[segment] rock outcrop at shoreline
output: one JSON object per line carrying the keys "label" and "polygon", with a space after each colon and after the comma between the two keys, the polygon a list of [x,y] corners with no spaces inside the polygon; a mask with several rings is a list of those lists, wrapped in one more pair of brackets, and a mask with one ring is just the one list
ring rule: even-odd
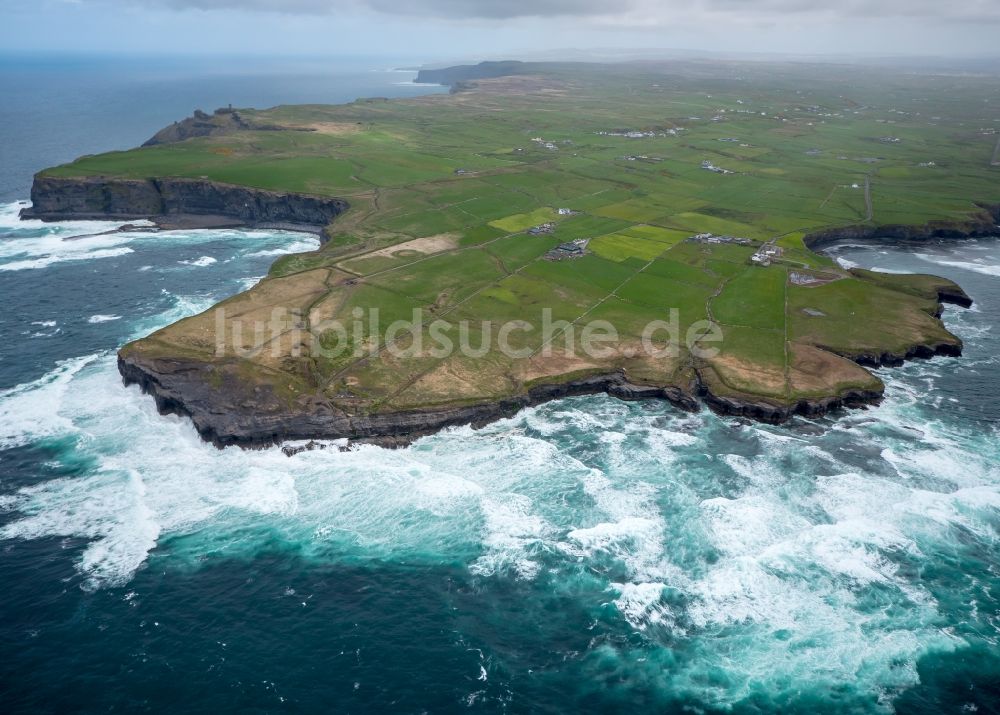
{"label": "rock outcrop at shoreline", "polygon": [[32,206],[22,211],[21,217],[49,221],[76,220],[128,220],[191,216],[229,219],[231,225],[285,224],[320,232],[349,207],[343,199],[276,192],[198,179],[173,178],[151,179],[129,179],[97,177],[69,178],[37,175],[31,191]]}

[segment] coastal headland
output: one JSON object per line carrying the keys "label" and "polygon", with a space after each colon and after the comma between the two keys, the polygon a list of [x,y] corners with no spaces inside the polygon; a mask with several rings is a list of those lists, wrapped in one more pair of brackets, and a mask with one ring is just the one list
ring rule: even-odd
{"label": "coastal headland", "polygon": [[263,447],[291,440],[349,439],[399,445],[453,424],[481,425],[557,397],[604,392],[622,399],[652,399],[770,422],[879,403],[885,388],[871,369],[911,359],[961,355],[962,342],[941,323],[942,304],[972,305],[960,286],[940,277],[872,272],[839,264],[820,251],[841,240],[912,242],[995,234],[1000,206],[991,154],[995,138],[971,129],[978,115],[975,78],[952,82],[882,73],[847,89],[828,67],[752,64],[736,74],[726,63],[631,63],[596,65],[496,63],[421,73],[421,80],[452,84],[453,93],[415,99],[202,112],[161,132],[143,148],[83,158],[37,175],[26,217],[54,220],[87,218],[152,219],[162,227],[277,226],[321,233],[320,250],[280,258],[256,287],[122,348],[118,360],[123,379],[153,396],[161,412],[188,415],[203,438],[221,446]]}

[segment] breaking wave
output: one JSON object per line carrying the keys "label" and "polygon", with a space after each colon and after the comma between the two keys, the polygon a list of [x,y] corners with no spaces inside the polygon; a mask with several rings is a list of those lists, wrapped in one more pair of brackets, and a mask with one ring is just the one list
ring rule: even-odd
{"label": "breaking wave", "polygon": [[180,264],[195,267],[207,267],[217,263],[217,259],[209,256],[203,256],[197,259],[179,261]]}
{"label": "breaking wave", "polygon": [[256,251],[246,254],[246,257],[274,257],[288,254],[305,252],[317,250],[320,246],[320,242],[318,238],[300,240],[284,246],[279,246],[268,249]]}
{"label": "breaking wave", "polygon": [[[48,223],[36,220],[21,221],[18,213],[31,204],[25,201],[0,205],[0,230],[4,237],[0,244],[0,271],[36,270],[71,261],[85,261],[121,257],[134,253],[137,246],[163,246],[218,242],[239,248],[236,258],[247,259],[274,257],[286,254],[315,250],[320,246],[318,238],[297,232],[252,230],[190,231],[120,231],[125,226],[148,228],[153,225],[148,222],[72,221]],[[220,261],[219,256],[203,255],[192,259],[183,259],[177,262],[184,267],[209,267]],[[138,270],[149,270],[153,268],[143,266]]]}
{"label": "breaking wave", "polygon": [[950,260],[942,256],[919,253],[914,255],[922,260],[939,266],[946,267],[957,268],[964,271],[969,271],[990,276],[1000,276],[1000,265],[981,260],[964,261]]}
{"label": "breaking wave", "polygon": [[[716,704],[735,703],[747,683],[779,685],[786,678],[844,686],[863,676],[870,688],[894,691],[917,683],[916,661],[925,653],[963,647],[963,638],[942,632],[939,600],[914,572],[916,565],[953,545],[954,533],[985,546],[993,540],[1000,500],[1000,457],[995,450],[972,449],[967,436],[909,416],[905,384],[893,385],[893,398],[876,419],[853,415],[821,439],[803,440],[778,428],[743,427],[707,414],[688,416],[596,398],[577,398],[537,408],[482,430],[454,429],[399,452],[370,447],[308,451],[290,458],[275,449],[260,452],[220,451],[203,443],[186,420],[161,416],[137,389],[121,390],[113,355],[92,355],[66,362],[37,382],[0,394],[0,446],[55,440],[96,463],[91,474],[31,485],[3,498],[2,509],[18,515],[0,531],[0,538],[79,537],[89,541],[76,563],[89,588],[126,584],[157,547],[180,569],[196,568],[205,553],[244,559],[270,546],[276,533],[305,557],[317,560],[463,561],[482,579],[576,578],[597,573],[621,618],[665,648],[676,639],[697,640],[705,659],[727,659],[732,686],[715,693]],[[878,455],[866,474],[838,455],[854,449]],[[585,427],[595,419],[606,427],[601,439],[583,456],[574,448],[594,435]],[[705,663],[699,659],[674,677],[695,679]],[[732,451],[708,456],[721,443]]]}
{"label": "breaking wave", "polygon": [[7,263],[0,264],[0,271],[15,271],[45,268],[56,263],[71,261],[90,260],[119,257],[133,253],[133,249],[127,247],[91,250],[84,246],[76,246],[71,249],[33,259],[14,261]]}

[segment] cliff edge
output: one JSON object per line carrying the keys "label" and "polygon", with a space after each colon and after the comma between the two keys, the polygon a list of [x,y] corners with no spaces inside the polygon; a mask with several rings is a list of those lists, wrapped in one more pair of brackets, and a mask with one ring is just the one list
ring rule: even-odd
{"label": "cliff edge", "polygon": [[341,199],[271,191],[204,180],[176,178],[134,179],[95,177],[64,178],[41,175],[35,177],[31,193],[32,206],[20,212],[22,218],[49,221],[76,220],[114,220],[157,219],[184,217],[207,217],[228,219],[232,225],[285,225],[320,233],[339,215],[348,209],[348,203]]}

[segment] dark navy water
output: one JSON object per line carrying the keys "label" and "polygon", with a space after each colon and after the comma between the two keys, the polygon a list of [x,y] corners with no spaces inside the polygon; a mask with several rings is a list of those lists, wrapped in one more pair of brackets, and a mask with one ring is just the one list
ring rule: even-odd
{"label": "dark navy water", "polygon": [[278,255],[316,245],[309,235],[268,231],[208,231],[92,236],[114,225],[18,223],[12,202],[0,208],[0,582],[0,701],[4,712],[486,712],[923,713],[1000,711],[1000,575],[997,564],[1000,517],[1000,335],[1000,244],[993,240],[950,241],[896,249],[873,244],[840,248],[838,258],[882,270],[927,271],[957,279],[978,302],[973,310],[948,309],[944,320],[966,343],[966,355],[881,371],[889,396],[880,408],[778,427],[595,396],[554,402],[478,431],[456,428],[401,450],[313,451],[286,458],[280,451],[220,451],[202,443],[185,420],[157,415],[151,400],[121,385],[115,365],[116,347],[253,284]]}

